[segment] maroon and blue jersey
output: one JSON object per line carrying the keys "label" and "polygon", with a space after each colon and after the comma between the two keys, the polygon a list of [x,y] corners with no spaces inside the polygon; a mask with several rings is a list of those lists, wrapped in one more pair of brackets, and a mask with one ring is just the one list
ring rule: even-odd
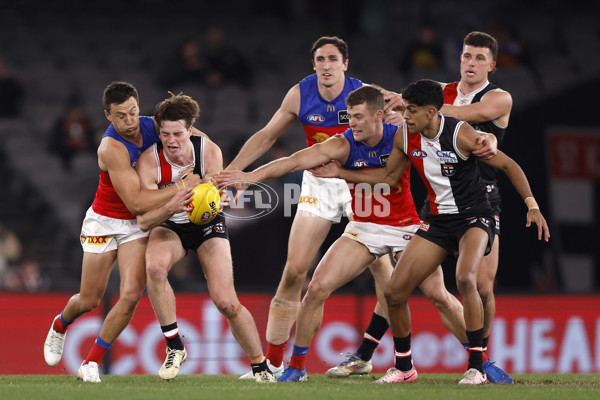
{"label": "maroon and blue jersey", "polygon": [[[410,165],[406,170],[397,184],[391,188],[387,187],[380,192],[377,186],[354,184],[349,184],[352,197],[353,221],[368,222],[394,226],[405,226],[419,224],[420,220],[417,214],[410,189]],[[350,145],[350,151],[346,163],[342,166],[347,169],[382,168],[386,165],[387,160],[392,150],[395,134],[398,129],[396,125],[383,123],[383,136],[379,143],[372,147],[355,140],[351,128],[342,133]]]}
{"label": "maroon and blue jersey", "polygon": [[342,133],[348,128],[349,120],[345,100],[350,92],[362,86],[362,81],[349,77],[345,77],[344,87],[341,93],[331,102],[324,100],[320,95],[318,89],[318,79],[315,73],[299,82],[301,98],[300,108],[298,117],[303,126],[306,136],[307,148],[316,143],[320,143],[337,134]]}

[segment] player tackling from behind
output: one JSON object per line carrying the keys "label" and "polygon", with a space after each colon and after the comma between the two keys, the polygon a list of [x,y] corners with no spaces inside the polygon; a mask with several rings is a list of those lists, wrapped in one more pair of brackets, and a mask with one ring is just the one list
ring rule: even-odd
{"label": "player tackling from behind", "polygon": [[[151,229],[146,252],[146,265],[148,293],[167,343],[165,361],[159,371],[161,379],[169,380],[176,377],[188,354],[179,335],[176,317],[175,296],[167,278],[171,267],[191,250],[196,253],[207,281],[209,294],[216,307],[227,320],[234,336],[250,359],[254,379],[258,382],[275,382],[262,351],[260,338],[252,314],[239,302],[234,286],[232,260],[224,213],[220,213],[207,225],[196,225],[190,221],[186,212],[176,205],[168,204],[162,207],[139,216],[138,221],[142,230],[147,231]],[[208,182],[211,177],[221,171],[223,163],[221,151],[217,145],[199,136],[192,136],[192,126],[198,117],[199,109],[197,102],[188,96],[179,93],[157,104],[153,116],[158,126],[160,142],[155,144],[138,159],[137,169],[142,187],[147,190],[165,188],[171,186],[183,190],[187,185],[181,178],[191,168],[202,177],[203,182]]]}
{"label": "player tackling from behind", "polygon": [[[113,82],[104,89],[103,100],[106,117],[111,123],[103,137],[98,149],[98,163],[100,170],[99,184],[93,203],[87,212],[82,226],[81,241],[84,252],[83,256],[80,292],[71,297],[63,311],[55,317],[44,344],[44,356],[48,365],[55,366],[61,361],[67,328],[80,316],[96,308],[103,298],[114,263],[118,259],[120,279],[120,298],[109,312],[91,350],[78,370],[77,377],[86,382],[100,382],[98,367],[103,356],[130,321],[146,284],[144,257],[148,235],[139,228],[134,214],[140,214],[159,207],[168,202],[173,207],[185,207],[189,191],[179,191],[175,187],[162,190],[148,190],[140,188],[140,181],[134,167],[139,155],[158,141],[156,125],[152,118],[139,116],[139,105],[138,92],[131,84],[123,82]],[[189,188],[201,183],[198,174],[189,174],[185,181]]]}

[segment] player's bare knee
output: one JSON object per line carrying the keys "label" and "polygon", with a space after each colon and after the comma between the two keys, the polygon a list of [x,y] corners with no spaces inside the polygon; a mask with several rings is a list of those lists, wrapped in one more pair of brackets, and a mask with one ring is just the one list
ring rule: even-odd
{"label": "player's bare knee", "polygon": [[287,289],[296,288],[300,287],[303,285],[306,278],[306,273],[298,271],[298,269],[292,268],[288,268],[287,265],[282,277],[280,285]]}
{"label": "player's bare knee", "polygon": [[330,291],[328,287],[324,286],[320,281],[316,280],[312,280],[309,285],[305,298],[303,302],[310,304],[314,304],[321,303],[325,301],[329,295]]}
{"label": "player's bare knee", "polygon": [[476,280],[474,274],[457,274],[456,278],[456,282],[458,291],[462,294],[471,292],[477,289],[477,285]]}
{"label": "player's bare knee", "polygon": [[235,318],[242,312],[243,307],[240,302],[235,303],[230,301],[219,301],[214,303],[219,311],[226,319],[231,320]]}
{"label": "player's bare knee", "polygon": [[156,263],[148,263],[146,267],[146,273],[148,281],[153,282],[162,282],[167,280],[168,273],[167,268],[160,264]]}
{"label": "player's bare knee", "polygon": [[429,301],[438,309],[444,309],[449,307],[449,300],[446,291],[435,290],[427,293],[425,293]]}
{"label": "player's bare knee", "polygon": [[390,308],[397,307],[401,305],[405,302],[399,294],[395,291],[388,287],[388,288],[385,289],[384,294],[386,302],[388,309]]}

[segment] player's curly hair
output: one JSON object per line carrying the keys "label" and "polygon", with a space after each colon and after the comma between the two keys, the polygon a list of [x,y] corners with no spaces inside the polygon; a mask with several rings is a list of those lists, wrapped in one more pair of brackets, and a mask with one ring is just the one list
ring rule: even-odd
{"label": "player's curly hair", "polygon": [[162,121],[175,121],[184,120],[186,128],[190,128],[195,122],[200,112],[199,104],[189,96],[180,93],[176,95],[170,92],[171,97],[162,101],[155,106],[154,113],[154,118],[159,127]]}
{"label": "player's curly hair", "polygon": [[444,102],[444,96],[442,87],[438,82],[427,79],[422,79],[408,85],[402,92],[402,98],[406,101],[420,107],[425,106],[433,106],[438,110],[440,110]]}

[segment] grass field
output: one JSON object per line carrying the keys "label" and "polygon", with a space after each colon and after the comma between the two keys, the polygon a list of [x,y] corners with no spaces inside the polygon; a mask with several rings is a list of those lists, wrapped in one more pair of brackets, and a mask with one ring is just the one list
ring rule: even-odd
{"label": "grass field", "polygon": [[339,400],[360,399],[394,400],[407,399],[413,400],[430,399],[448,400],[453,399],[470,400],[547,399],[600,399],[600,375],[514,375],[515,385],[499,385],[489,384],[472,387],[459,386],[455,383],[462,377],[457,374],[422,374],[416,383],[391,385],[370,385],[379,375],[358,376],[345,379],[333,379],[323,375],[313,374],[305,383],[286,383],[260,384],[250,381],[241,381],[230,375],[185,375],[167,383],[152,375],[101,376],[102,384],[81,383],[72,376],[22,375],[0,376],[0,400],[90,399],[125,400],[172,399],[180,400],[193,399],[237,399],[295,400],[326,399]]}

